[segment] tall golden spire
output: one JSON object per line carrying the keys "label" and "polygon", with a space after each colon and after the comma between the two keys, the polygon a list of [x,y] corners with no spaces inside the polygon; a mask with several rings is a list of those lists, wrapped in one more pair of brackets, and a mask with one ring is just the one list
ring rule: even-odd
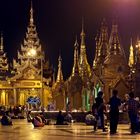
{"label": "tall golden spire", "polygon": [[59,55],[58,62],[58,69],[57,76],[56,83],[61,82],[63,82],[63,78],[62,69],[62,60],[61,55]]}
{"label": "tall golden spire", "polygon": [[128,64],[130,67],[131,69],[133,67],[134,63],[134,51],[132,43],[132,37],[131,39],[131,43],[129,53],[130,53],[129,56],[129,60]]}
{"label": "tall golden spire", "polygon": [[77,39],[77,35],[76,38],[74,46],[74,63],[72,71],[72,76],[76,76],[74,75],[79,74],[79,70],[78,59],[78,47],[79,45]]}
{"label": "tall golden spire", "polygon": [[110,45],[109,52],[111,54],[117,55],[118,54],[123,54],[123,50],[121,49],[119,37],[118,32],[118,26],[115,20],[112,25],[111,36],[110,34],[109,45]]}
{"label": "tall golden spire", "polygon": [[80,52],[80,57],[79,62],[80,60],[79,65],[79,71],[82,78],[86,77],[86,78],[90,77],[91,73],[90,65],[88,64],[86,52],[85,36],[84,27],[84,22],[82,18],[82,26],[81,37]]}
{"label": "tall golden spire", "polygon": [[43,60],[45,56],[44,55],[43,50],[42,52],[42,47],[40,43],[40,40],[39,40],[37,32],[36,27],[34,24],[33,13],[33,6],[32,1],[29,2],[31,2],[29,11],[30,16],[29,19],[29,23],[27,27],[27,31],[24,39],[22,45],[21,43],[21,48],[18,52],[18,61],[16,64],[14,59],[13,61],[13,66],[15,63],[15,70],[19,72],[24,65],[29,66],[29,65],[39,70],[41,70],[41,64],[40,66],[41,60],[42,58]]}
{"label": "tall golden spire", "polygon": [[30,59],[30,62],[32,63],[31,61],[35,61],[33,62],[35,66],[36,65],[37,65],[39,61],[39,60],[36,59],[43,56],[41,56],[43,53],[41,47],[40,41],[37,34],[36,27],[34,24],[33,13],[33,7],[32,0],[31,0],[30,9],[30,15],[29,24],[27,28],[26,37],[25,36],[24,41],[22,45],[21,46],[21,52],[18,52],[18,59],[20,59],[22,64],[28,61],[29,63],[29,56],[30,58],[29,54],[31,53],[28,53],[32,50],[36,51],[35,55],[36,54],[37,55],[36,58],[34,56],[34,60],[32,59]]}

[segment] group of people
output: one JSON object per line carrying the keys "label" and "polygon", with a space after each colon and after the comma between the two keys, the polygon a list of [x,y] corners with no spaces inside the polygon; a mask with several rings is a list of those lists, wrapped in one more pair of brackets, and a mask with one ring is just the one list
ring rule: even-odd
{"label": "group of people", "polygon": [[[109,108],[109,115],[110,130],[110,134],[116,134],[117,132],[117,127],[119,120],[119,110],[121,105],[123,104],[123,106],[124,110],[128,112],[128,116],[130,121],[130,124],[131,134],[135,134],[139,132],[140,132],[140,118],[139,111],[140,105],[139,100],[138,98],[134,98],[134,93],[132,92],[128,93],[125,100],[121,101],[121,100],[118,96],[118,92],[117,90],[113,90],[112,92],[112,96],[109,100],[108,102]],[[92,124],[94,127],[94,131],[96,131],[99,126],[98,124],[98,120],[100,120],[100,126],[103,132],[107,132],[107,128],[105,126],[105,115],[107,111],[103,96],[103,92],[101,91],[99,91],[97,97],[95,98],[95,102],[92,107],[92,112],[88,112],[88,113],[85,119],[87,125]],[[3,112],[1,123],[3,125],[12,125],[12,119],[10,119],[14,116],[15,118],[17,115],[19,119],[22,115],[25,109],[23,107],[19,106],[20,107],[9,108],[8,111]],[[50,124],[49,123],[50,120],[47,120],[43,112],[32,117],[31,112],[32,111],[28,111],[27,115],[26,113],[27,120],[28,122],[32,122],[35,128],[36,127],[42,127],[46,124]],[[56,125],[65,125],[69,123],[73,120],[72,116],[68,110],[65,116],[64,116],[61,110],[59,112],[56,118]]]}
{"label": "group of people", "polygon": [[[31,114],[30,113],[32,112],[28,112],[27,118],[28,122],[32,122],[35,128],[36,127],[44,127],[42,126],[47,125],[51,122],[50,121],[48,118],[47,120],[43,113],[37,114],[32,118]],[[72,119],[72,117],[70,113],[67,113],[65,117],[62,113],[62,111],[59,111],[59,112],[56,118],[56,125],[68,125],[68,123],[71,123]]]}
{"label": "group of people", "polygon": [[10,107],[12,106],[5,108],[7,107],[1,107],[0,110],[0,114],[5,114],[3,113],[8,112],[9,117],[11,117],[13,119],[24,119],[26,116],[26,110],[25,106],[18,105],[16,106]]}
{"label": "group of people", "polygon": [[[123,102],[123,106],[128,113],[129,119],[131,124],[130,128],[131,130],[131,134],[134,134],[140,131],[140,125],[138,121],[138,117],[139,113],[138,113],[140,106],[139,102],[134,97],[134,93],[132,92],[128,93],[130,94],[126,96],[129,97],[124,101],[120,101],[122,100],[118,97],[118,92],[117,90],[113,90],[112,92],[112,96],[109,100],[108,105],[110,106],[109,113],[110,132],[110,134],[116,134],[117,132],[117,127],[119,119],[119,109]],[[96,130],[97,122],[100,118],[101,127],[104,133],[105,131],[106,133],[107,129],[104,123],[106,110],[106,106],[103,97],[103,93],[104,92],[100,91],[95,99],[95,102],[92,107],[92,115],[95,116],[94,123],[94,130]]]}
{"label": "group of people", "polygon": [[[42,126],[50,124],[50,119],[46,119],[48,118],[46,117],[44,111],[40,112],[42,113],[33,114],[35,115],[31,114],[31,111],[27,111],[26,114],[27,115],[23,118],[27,118],[27,122],[32,122],[33,126],[36,127],[44,127]],[[1,124],[4,125],[12,125],[12,119],[19,118],[19,120],[21,116],[18,114],[21,114],[22,108],[15,107],[12,109],[10,108],[5,111],[2,112]],[[71,112],[67,112],[66,115],[63,115],[62,111],[59,111],[58,115],[56,117],[56,125],[68,125],[66,124],[71,123],[73,119],[71,114],[69,113]]]}
{"label": "group of people", "polygon": [[26,112],[24,106],[15,106],[13,107],[5,108],[1,108],[1,115],[2,113],[1,124],[4,125],[12,125],[12,119],[25,119],[26,117]]}

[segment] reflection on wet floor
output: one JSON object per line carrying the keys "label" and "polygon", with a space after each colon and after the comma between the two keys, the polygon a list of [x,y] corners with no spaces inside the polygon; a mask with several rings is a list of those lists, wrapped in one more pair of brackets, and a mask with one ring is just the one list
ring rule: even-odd
{"label": "reflection on wet floor", "polygon": [[96,138],[96,140],[100,139],[104,140],[108,139],[117,139],[121,140],[140,139],[140,134],[134,135],[130,135],[129,129],[129,125],[122,125],[122,124],[118,126],[118,133],[115,135],[110,135],[109,132],[103,132],[100,129],[95,132],[93,131],[93,127],[91,126],[86,126],[85,124],[81,123],[75,123],[71,125],[58,126],[54,125],[47,125],[41,128],[34,128],[32,124],[27,122],[26,120],[14,120],[13,122],[13,126],[1,126],[0,124],[0,140],[9,140],[7,139],[14,140],[45,140],[49,139],[53,140],[60,139],[67,140],[80,139],[87,139],[85,140]]}

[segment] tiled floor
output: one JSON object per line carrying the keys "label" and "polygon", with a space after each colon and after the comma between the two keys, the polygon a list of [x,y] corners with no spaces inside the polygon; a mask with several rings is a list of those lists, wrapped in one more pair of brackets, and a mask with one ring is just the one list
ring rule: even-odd
{"label": "tiled floor", "polygon": [[96,131],[98,132],[93,132],[92,127],[93,126],[87,126],[83,124],[78,124],[76,123],[71,125],[65,126],[47,125],[42,128],[34,128],[31,123],[27,123],[26,120],[14,120],[13,125],[14,126],[1,126],[0,124],[0,140],[80,140],[78,139],[85,140],[91,139],[102,140],[108,140],[112,139],[113,140],[117,139],[122,140],[131,140],[135,139],[139,140],[140,138],[140,134],[134,135],[130,135],[129,132],[129,126],[127,125],[119,125],[118,129],[118,133],[115,135],[109,135],[109,132],[103,132],[100,130]]}

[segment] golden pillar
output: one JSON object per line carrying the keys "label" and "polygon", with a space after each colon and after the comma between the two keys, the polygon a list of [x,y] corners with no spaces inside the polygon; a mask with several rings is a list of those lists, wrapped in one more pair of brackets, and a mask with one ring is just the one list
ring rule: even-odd
{"label": "golden pillar", "polygon": [[8,94],[8,92],[7,94],[5,90],[5,105],[9,105]]}
{"label": "golden pillar", "polygon": [[17,105],[17,100],[16,89],[15,88],[13,89],[14,95],[14,105]]}
{"label": "golden pillar", "polygon": [[46,107],[49,103],[52,98],[51,91],[49,88],[44,88],[43,101],[44,107]]}
{"label": "golden pillar", "polygon": [[21,92],[19,98],[19,103],[20,105],[24,105],[25,103],[25,96],[23,92]]}
{"label": "golden pillar", "polygon": [[2,90],[1,95],[1,104],[4,105],[5,105],[6,101],[5,100],[5,92],[6,91]]}

